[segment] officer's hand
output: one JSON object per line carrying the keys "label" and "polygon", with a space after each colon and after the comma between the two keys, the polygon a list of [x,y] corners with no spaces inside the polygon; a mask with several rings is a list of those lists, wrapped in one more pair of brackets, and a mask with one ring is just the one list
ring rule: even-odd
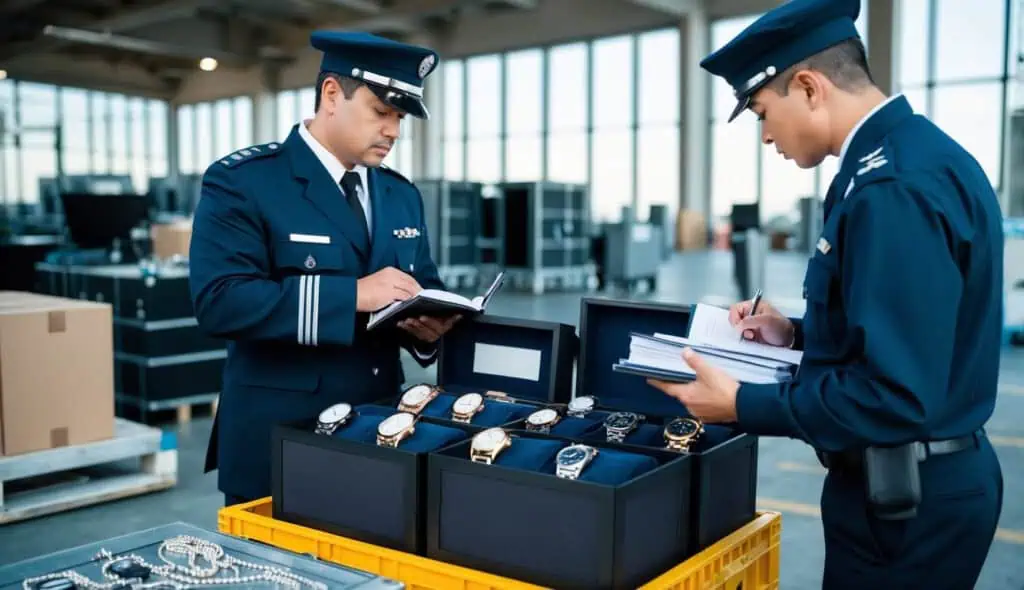
{"label": "officer's hand", "polygon": [[690,414],[706,423],[725,423],[737,421],[736,402],[739,383],[722,370],[708,363],[696,353],[687,348],[683,353],[683,358],[696,374],[696,380],[689,383],[674,383],[648,378],[648,383],[683,403]]}
{"label": "officer's hand", "polygon": [[409,275],[393,267],[387,267],[357,281],[357,310],[363,312],[370,312],[378,310],[390,304],[395,301],[407,299],[419,293],[422,289],[416,280]]}
{"label": "officer's hand", "polygon": [[423,342],[432,343],[440,339],[461,317],[461,315],[456,315],[442,320],[426,316],[422,316],[418,318],[409,318],[398,323],[399,327],[405,330]]}
{"label": "officer's hand", "polygon": [[750,315],[752,300],[744,301],[733,305],[729,311],[729,321],[738,330],[742,331],[742,338],[777,346],[791,346],[795,336],[795,328],[792,322],[779,311],[762,299],[759,303],[755,315]]}

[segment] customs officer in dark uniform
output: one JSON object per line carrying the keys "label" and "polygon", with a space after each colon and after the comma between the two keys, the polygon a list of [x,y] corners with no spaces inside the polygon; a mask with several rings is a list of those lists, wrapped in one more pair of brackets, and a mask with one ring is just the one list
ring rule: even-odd
{"label": "customs officer in dark uniform", "polygon": [[1001,211],[991,184],[975,158],[899,96],[887,97],[872,81],[854,23],[860,8],[858,0],[792,0],[765,15],[700,64],[733,86],[738,104],[730,120],[748,108],[761,120],[762,140],[803,168],[814,167],[831,154],[841,163],[825,199],[825,226],[806,270],[804,286],[807,309],[802,321],[792,322],[767,303],[741,302],[730,310],[731,320],[743,336],[776,345],[800,347],[805,353],[796,380],[781,384],[740,384],[689,350],[684,357],[698,371],[697,381],[683,385],[651,381],[706,421],[732,423],[748,433],[806,440],[828,469],[820,502],[826,550],[824,588],[970,589],[974,586],[994,536],[1002,504],[1002,470],[982,428],[994,410],[1001,345],[1003,246]]}
{"label": "customs officer in dark uniform", "polygon": [[219,487],[229,504],[270,495],[271,429],[277,423],[311,418],[338,401],[356,404],[395,396],[404,381],[399,351],[405,347],[423,367],[435,361],[437,341],[455,320],[413,319],[402,324],[402,330],[367,334],[368,313],[411,296],[423,288],[444,288],[430,254],[421,196],[410,180],[380,164],[398,137],[404,116],[429,117],[422,99],[424,80],[439,64],[436,52],[363,33],[315,32],[311,44],[323,52],[314,119],[297,123],[285,141],[253,146],[222,157],[207,168],[195,217],[190,253],[191,287],[196,316],[203,331],[229,341],[222,393],[207,456],[207,470],[219,469]]}

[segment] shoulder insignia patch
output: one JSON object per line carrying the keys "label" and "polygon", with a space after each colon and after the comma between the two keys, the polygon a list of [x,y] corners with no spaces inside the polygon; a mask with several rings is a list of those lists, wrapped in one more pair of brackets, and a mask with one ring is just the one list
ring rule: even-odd
{"label": "shoulder insignia patch", "polygon": [[870,153],[862,157],[858,161],[858,169],[856,173],[858,177],[870,174],[875,170],[879,170],[889,165],[889,160],[884,147],[880,147]]}
{"label": "shoulder insignia patch", "polygon": [[228,168],[232,168],[253,160],[274,155],[280,152],[282,145],[278,142],[270,142],[270,143],[252,146],[238,150],[219,159],[218,163]]}
{"label": "shoulder insignia patch", "polygon": [[397,171],[385,165],[381,164],[378,168],[380,170],[388,173],[409,184],[413,184],[412,181]]}
{"label": "shoulder insignia patch", "polygon": [[867,185],[896,177],[896,172],[890,152],[885,146],[880,146],[869,153],[859,158],[856,164],[856,168],[845,191],[844,198],[855,192],[860,188]]}

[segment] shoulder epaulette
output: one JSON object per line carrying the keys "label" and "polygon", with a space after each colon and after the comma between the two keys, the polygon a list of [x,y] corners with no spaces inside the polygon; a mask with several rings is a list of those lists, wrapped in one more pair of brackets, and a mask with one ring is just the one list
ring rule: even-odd
{"label": "shoulder epaulette", "polygon": [[256,145],[238,150],[219,159],[218,163],[230,169],[250,161],[274,155],[280,152],[281,144],[277,142],[272,142],[264,144]]}
{"label": "shoulder epaulette", "polygon": [[896,170],[892,160],[891,151],[884,146],[881,146],[858,159],[855,170],[846,189],[845,196],[848,196],[859,188],[866,185],[896,177]]}
{"label": "shoulder epaulette", "polygon": [[397,171],[382,164],[378,167],[381,171],[389,173],[394,176],[408,184],[413,184],[412,181]]}

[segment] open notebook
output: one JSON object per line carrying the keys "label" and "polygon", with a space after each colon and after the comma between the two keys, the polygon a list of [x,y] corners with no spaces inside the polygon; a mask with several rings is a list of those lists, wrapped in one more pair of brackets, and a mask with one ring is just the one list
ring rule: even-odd
{"label": "open notebook", "polygon": [[391,326],[406,318],[424,316],[444,318],[458,314],[474,316],[484,312],[490,300],[504,282],[504,272],[500,272],[484,294],[470,299],[455,293],[434,289],[424,289],[413,297],[403,301],[396,301],[370,315],[366,329],[371,330],[383,325]]}
{"label": "open notebook", "polygon": [[688,337],[657,333],[649,334],[632,333],[630,339],[629,356],[612,366],[614,371],[671,381],[692,381],[696,376],[694,371],[682,358],[682,350],[688,347],[699,353],[709,363],[721,368],[738,381],[746,383],[772,383],[790,380],[795,374],[802,359],[802,352],[790,349],[743,340],[740,333],[728,322],[728,310],[705,304],[698,304],[694,309]]}

